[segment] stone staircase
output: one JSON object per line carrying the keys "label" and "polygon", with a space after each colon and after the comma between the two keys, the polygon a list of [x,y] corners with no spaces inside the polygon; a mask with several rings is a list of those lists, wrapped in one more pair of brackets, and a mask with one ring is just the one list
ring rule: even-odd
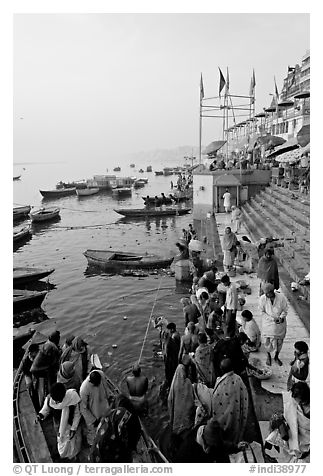
{"label": "stone staircase", "polygon": [[[279,239],[283,246],[275,248],[275,254],[281,266],[280,274],[286,276],[288,282],[284,283],[289,287],[291,281],[301,281],[310,269],[310,205],[308,197],[274,185],[271,185],[244,204],[242,208],[244,223],[253,239],[256,241],[263,237],[267,237],[271,236]],[[308,303],[310,299],[310,286],[301,286],[300,293]]]}

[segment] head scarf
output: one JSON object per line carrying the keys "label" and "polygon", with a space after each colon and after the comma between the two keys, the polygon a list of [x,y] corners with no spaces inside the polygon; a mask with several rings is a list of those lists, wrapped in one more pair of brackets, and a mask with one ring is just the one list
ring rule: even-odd
{"label": "head scarf", "polygon": [[73,376],[75,372],[75,368],[73,362],[67,361],[63,363],[62,363],[60,368],[60,372],[63,378],[65,379],[69,379]]}
{"label": "head scarf", "polygon": [[86,349],[87,343],[79,336],[78,336],[74,338],[71,345],[73,350],[77,352],[82,353],[86,351]]}
{"label": "head scarf", "polygon": [[226,233],[225,231],[223,238],[223,249],[231,251],[231,248],[237,244],[237,238],[235,234],[231,231],[230,233]]}
{"label": "head scarf", "polygon": [[211,270],[206,272],[205,271],[204,276],[205,278],[213,283],[214,283],[215,277],[214,272]]}
{"label": "head scarf", "polygon": [[262,286],[262,288],[265,294],[269,292],[274,291],[274,285],[270,283],[264,283]]}

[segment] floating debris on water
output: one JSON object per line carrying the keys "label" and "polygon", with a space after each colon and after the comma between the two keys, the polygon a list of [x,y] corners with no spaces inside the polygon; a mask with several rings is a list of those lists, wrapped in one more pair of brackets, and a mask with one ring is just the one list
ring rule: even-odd
{"label": "floating debris on water", "polygon": [[117,344],[113,344],[112,347],[114,349],[118,347]]}

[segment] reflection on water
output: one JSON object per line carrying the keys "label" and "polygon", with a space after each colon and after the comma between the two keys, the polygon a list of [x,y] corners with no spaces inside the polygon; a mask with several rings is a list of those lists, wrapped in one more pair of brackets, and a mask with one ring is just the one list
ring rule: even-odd
{"label": "reflection on water", "polygon": [[[68,334],[81,335],[89,344],[90,351],[98,353],[110,377],[124,389],[124,379],[139,356],[147,326],[155,300],[154,316],[164,315],[178,325],[179,330],[183,331],[184,325],[179,290],[174,279],[164,273],[150,274],[146,277],[104,273],[88,268],[86,259],[83,254],[86,249],[111,249],[171,257],[177,253],[175,244],[180,236],[183,227],[187,228],[192,219],[190,215],[166,217],[150,217],[143,220],[125,220],[115,213],[116,201],[108,191],[104,191],[80,201],[77,196],[62,197],[58,200],[46,200],[46,206],[59,206],[61,221],[32,225],[33,237],[14,252],[14,266],[31,266],[56,268],[49,281],[56,285],[47,295],[42,307],[50,322],[55,322],[62,335],[62,344]],[[164,377],[163,361],[155,354],[159,344],[159,333],[150,325],[142,356],[142,368],[150,382],[149,398],[150,410],[147,425],[154,435],[158,435],[167,419],[165,408],[159,398],[159,387]],[[29,165],[23,175],[18,187],[14,186],[14,202],[21,205],[28,204],[38,207],[42,204],[39,188],[54,188],[56,182],[77,179],[84,173],[72,171],[64,176],[64,165],[49,166]],[[170,178],[149,174],[149,182],[143,191],[119,201],[118,207],[143,208],[142,194],[153,196],[162,193],[169,194]],[[135,175],[123,167],[122,176]],[[145,164],[138,164],[139,168],[146,168]],[[180,292],[187,292],[185,287]],[[98,172],[93,170],[92,175]]]}

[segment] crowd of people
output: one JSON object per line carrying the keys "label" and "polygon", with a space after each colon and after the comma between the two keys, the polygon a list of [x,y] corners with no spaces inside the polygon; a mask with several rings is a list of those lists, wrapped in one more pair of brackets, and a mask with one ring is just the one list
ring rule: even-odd
{"label": "crowd of people", "polygon": [[[240,300],[238,287],[230,278],[239,241],[230,227],[226,227],[223,241],[224,273],[219,273],[214,264],[206,271],[199,252],[189,252],[189,246],[198,237],[191,223],[177,244],[180,252],[177,259],[191,259],[192,285],[190,295],[182,298],[184,333],[180,335],[175,322],[169,322],[165,317],[155,320],[155,327],[160,329],[160,338],[165,370],[164,394],[167,398],[170,433],[168,452],[173,462],[230,462],[230,455],[238,453],[247,447],[245,436],[250,414],[251,394],[248,377],[250,371],[257,376],[263,375],[264,369],[255,365],[249,357],[263,348],[267,354],[266,366],[271,367],[273,362],[279,366],[283,365],[280,355],[287,329],[288,301],[279,289],[278,267],[272,247],[259,248],[258,277],[260,281],[258,310],[261,324],[260,329],[250,310],[242,308],[245,301]],[[126,384],[129,395],[116,396],[107,382],[104,372],[89,358],[87,344],[80,336],[70,336],[60,348],[60,332],[54,331],[43,345],[31,344],[22,364],[27,387],[40,421],[52,414],[57,434],[57,449],[61,460],[75,460],[83,447],[89,447],[89,460],[93,462],[131,462],[140,436],[140,415],[150,414],[147,404],[148,378],[141,374],[139,363],[134,365],[132,375],[127,377]],[[285,411],[271,422],[271,431],[266,443],[284,450],[286,461],[302,461],[309,457],[309,425],[310,411],[308,378],[309,372],[308,345],[302,341],[297,341],[283,398]],[[237,309],[243,311],[237,320]]]}

